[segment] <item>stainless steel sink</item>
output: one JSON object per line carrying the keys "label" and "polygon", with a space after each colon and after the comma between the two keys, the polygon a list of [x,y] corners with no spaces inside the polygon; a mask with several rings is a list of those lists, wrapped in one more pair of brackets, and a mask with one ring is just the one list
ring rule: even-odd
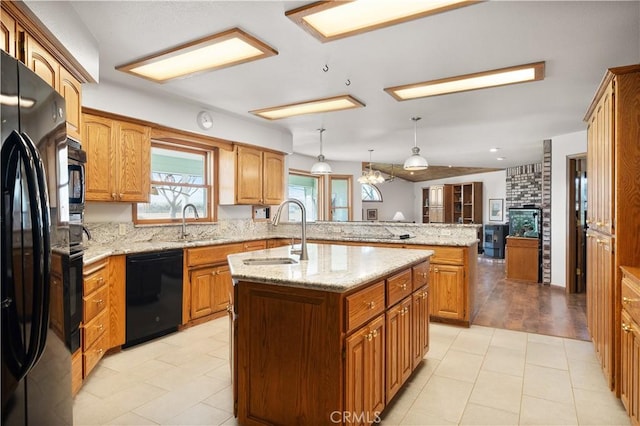
{"label": "stainless steel sink", "polygon": [[252,258],[243,260],[244,265],[274,265],[295,264],[299,262],[294,259],[286,257],[273,257],[269,258]]}

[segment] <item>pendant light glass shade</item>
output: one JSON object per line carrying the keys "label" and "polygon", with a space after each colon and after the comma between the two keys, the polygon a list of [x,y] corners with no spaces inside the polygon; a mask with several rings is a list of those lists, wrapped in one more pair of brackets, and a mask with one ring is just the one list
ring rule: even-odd
{"label": "pendant light glass shade", "polygon": [[417,121],[421,119],[421,117],[411,117],[414,122],[414,146],[412,149],[412,154],[404,163],[403,167],[405,170],[414,171],[424,170],[428,168],[428,163],[426,159],[420,155],[420,149],[417,145]]}
{"label": "pendant light glass shade", "polygon": [[312,165],[310,172],[312,174],[331,174],[332,172],[331,166],[325,161],[325,157],[322,153],[322,134],[326,129],[322,128],[317,130],[320,132],[320,154],[317,158],[318,161]]}
{"label": "pendant light glass shade", "polygon": [[357,181],[362,184],[380,184],[385,182],[385,179],[378,170],[374,171],[372,170],[371,153],[374,151],[371,149],[369,149],[370,156],[369,169],[362,172],[362,174]]}

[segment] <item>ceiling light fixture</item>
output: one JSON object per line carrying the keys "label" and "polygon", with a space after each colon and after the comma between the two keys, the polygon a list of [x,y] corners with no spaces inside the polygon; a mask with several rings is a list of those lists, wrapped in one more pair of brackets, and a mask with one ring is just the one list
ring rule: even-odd
{"label": "ceiling light fixture", "polygon": [[404,163],[403,169],[407,170],[412,171],[424,170],[428,168],[428,163],[426,159],[419,154],[420,149],[417,145],[417,121],[421,119],[421,117],[411,117],[414,122],[414,146],[412,149],[412,154]]}
{"label": "ceiling light fixture", "polygon": [[545,61],[534,63],[475,73],[405,85],[386,88],[384,90],[399,101],[460,92],[527,82],[543,80],[545,69]]}
{"label": "ceiling light fixture", "polygon": [[236,27],[229,30],[202,38],[146,57],[140,60],[116,67],[117,70],[129,73],[155,82],[162,83],[172,79],[239,64],[276,55],[279,53],[263,42]]}
{"label": "ceiling light fixture", "polygon": [[488,151],[492,152],[496,152],[500,149],[496,147],[493,148],[489,148],[491,149]]}
{"label": "ceiling light fixture", "polygon": [[288,11],[285,15],[322,42],[326,42],[405,22],[415,19],[478,3],[480,1],[447,0],[431,1],[369,1],[361,0],[345,2],[320,1]]}
{"label": "ceiling light fixture", "polygon": [[331,166],[326,162],[324,157],[322,148],[323,144],[322,134],[326,130],[323,128],[318,129],[320,136],[320,153],[317,158],[318,162],[314,163],[310,171],[311,174],[331,174],[332,172]]}
{"label": "ceiling light fixture", "polygon": [[279,106],[250,111],[250,113],[254,114],[266,119],[273,120],[299,115],[334,111],[364,107],[365,105],[350,95],[341,95],[335,97],[320,99],[306,101],[298,103]]}
{"label": "ceiling light fixture", "polygon": [[372,184],[372,185],[384,183],[385,179],[378,170],[374,171],[373,172],[372,167],[371,155],[372,156],[373,149],[369,149],[370,158],[369,165],[369,169],[363,171],[361,176],[356,180],[362,184]]}

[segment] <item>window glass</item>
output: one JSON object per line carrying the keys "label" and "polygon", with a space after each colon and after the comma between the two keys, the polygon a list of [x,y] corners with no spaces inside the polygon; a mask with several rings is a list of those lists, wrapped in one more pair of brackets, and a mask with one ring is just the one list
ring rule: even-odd
{"label": "window glass", "polygon": [[330,215],[330,220],[335,221],[346,221],[351,220],[351,176],[335,176],[329,176],[330,186],[330,204],[331,208]]}
{"label": "window glass", "polygon": [[372,202],[373,201],[377,201],[382,202],[382,196],[380,190],[376,186],[369,184],[364,183],[361,187],[362,201]]}
{"label": "window glass", "polygon": [[[300,201],[305,205],[307,216],[306,221],[316,221],[320,219],[320,206],[318,201],[321,189],[321,182],[318,176],[314,176],[303,172],[290,172],[288,178],[288,198],[296,199]],[[301,222],[301,211],[299,207],[290,203],[288,207],[289,217],[289,221],[296,222]]]}
{"label": "window glass", "polygon": [[[211,221],[210,200],[211,195],[209,173],[210,151],[202,151],[187,149],[180,146],[175,146],[152,144],[151,153],[151,193],[149,203],[138,203],[135,210],[135,221],[164,222],[169,222],[181,219],[183,206],[190,203],[195,205],[200,219]],[[192,219],[192,212],[188,215]]]}

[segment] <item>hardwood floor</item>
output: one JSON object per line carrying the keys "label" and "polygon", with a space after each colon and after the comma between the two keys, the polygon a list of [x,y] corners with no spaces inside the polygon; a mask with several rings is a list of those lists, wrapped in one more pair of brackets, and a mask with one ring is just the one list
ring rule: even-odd
{"label": "hardwood floor", "polygon": [[478,284],[475,303],[476,315],[471,324],[585,340],[590,340],[586,319],[586,293],[565,295],[565,287],[552,286],[508,280],[505,276],[503,259],[494,259],[478,255]]}

